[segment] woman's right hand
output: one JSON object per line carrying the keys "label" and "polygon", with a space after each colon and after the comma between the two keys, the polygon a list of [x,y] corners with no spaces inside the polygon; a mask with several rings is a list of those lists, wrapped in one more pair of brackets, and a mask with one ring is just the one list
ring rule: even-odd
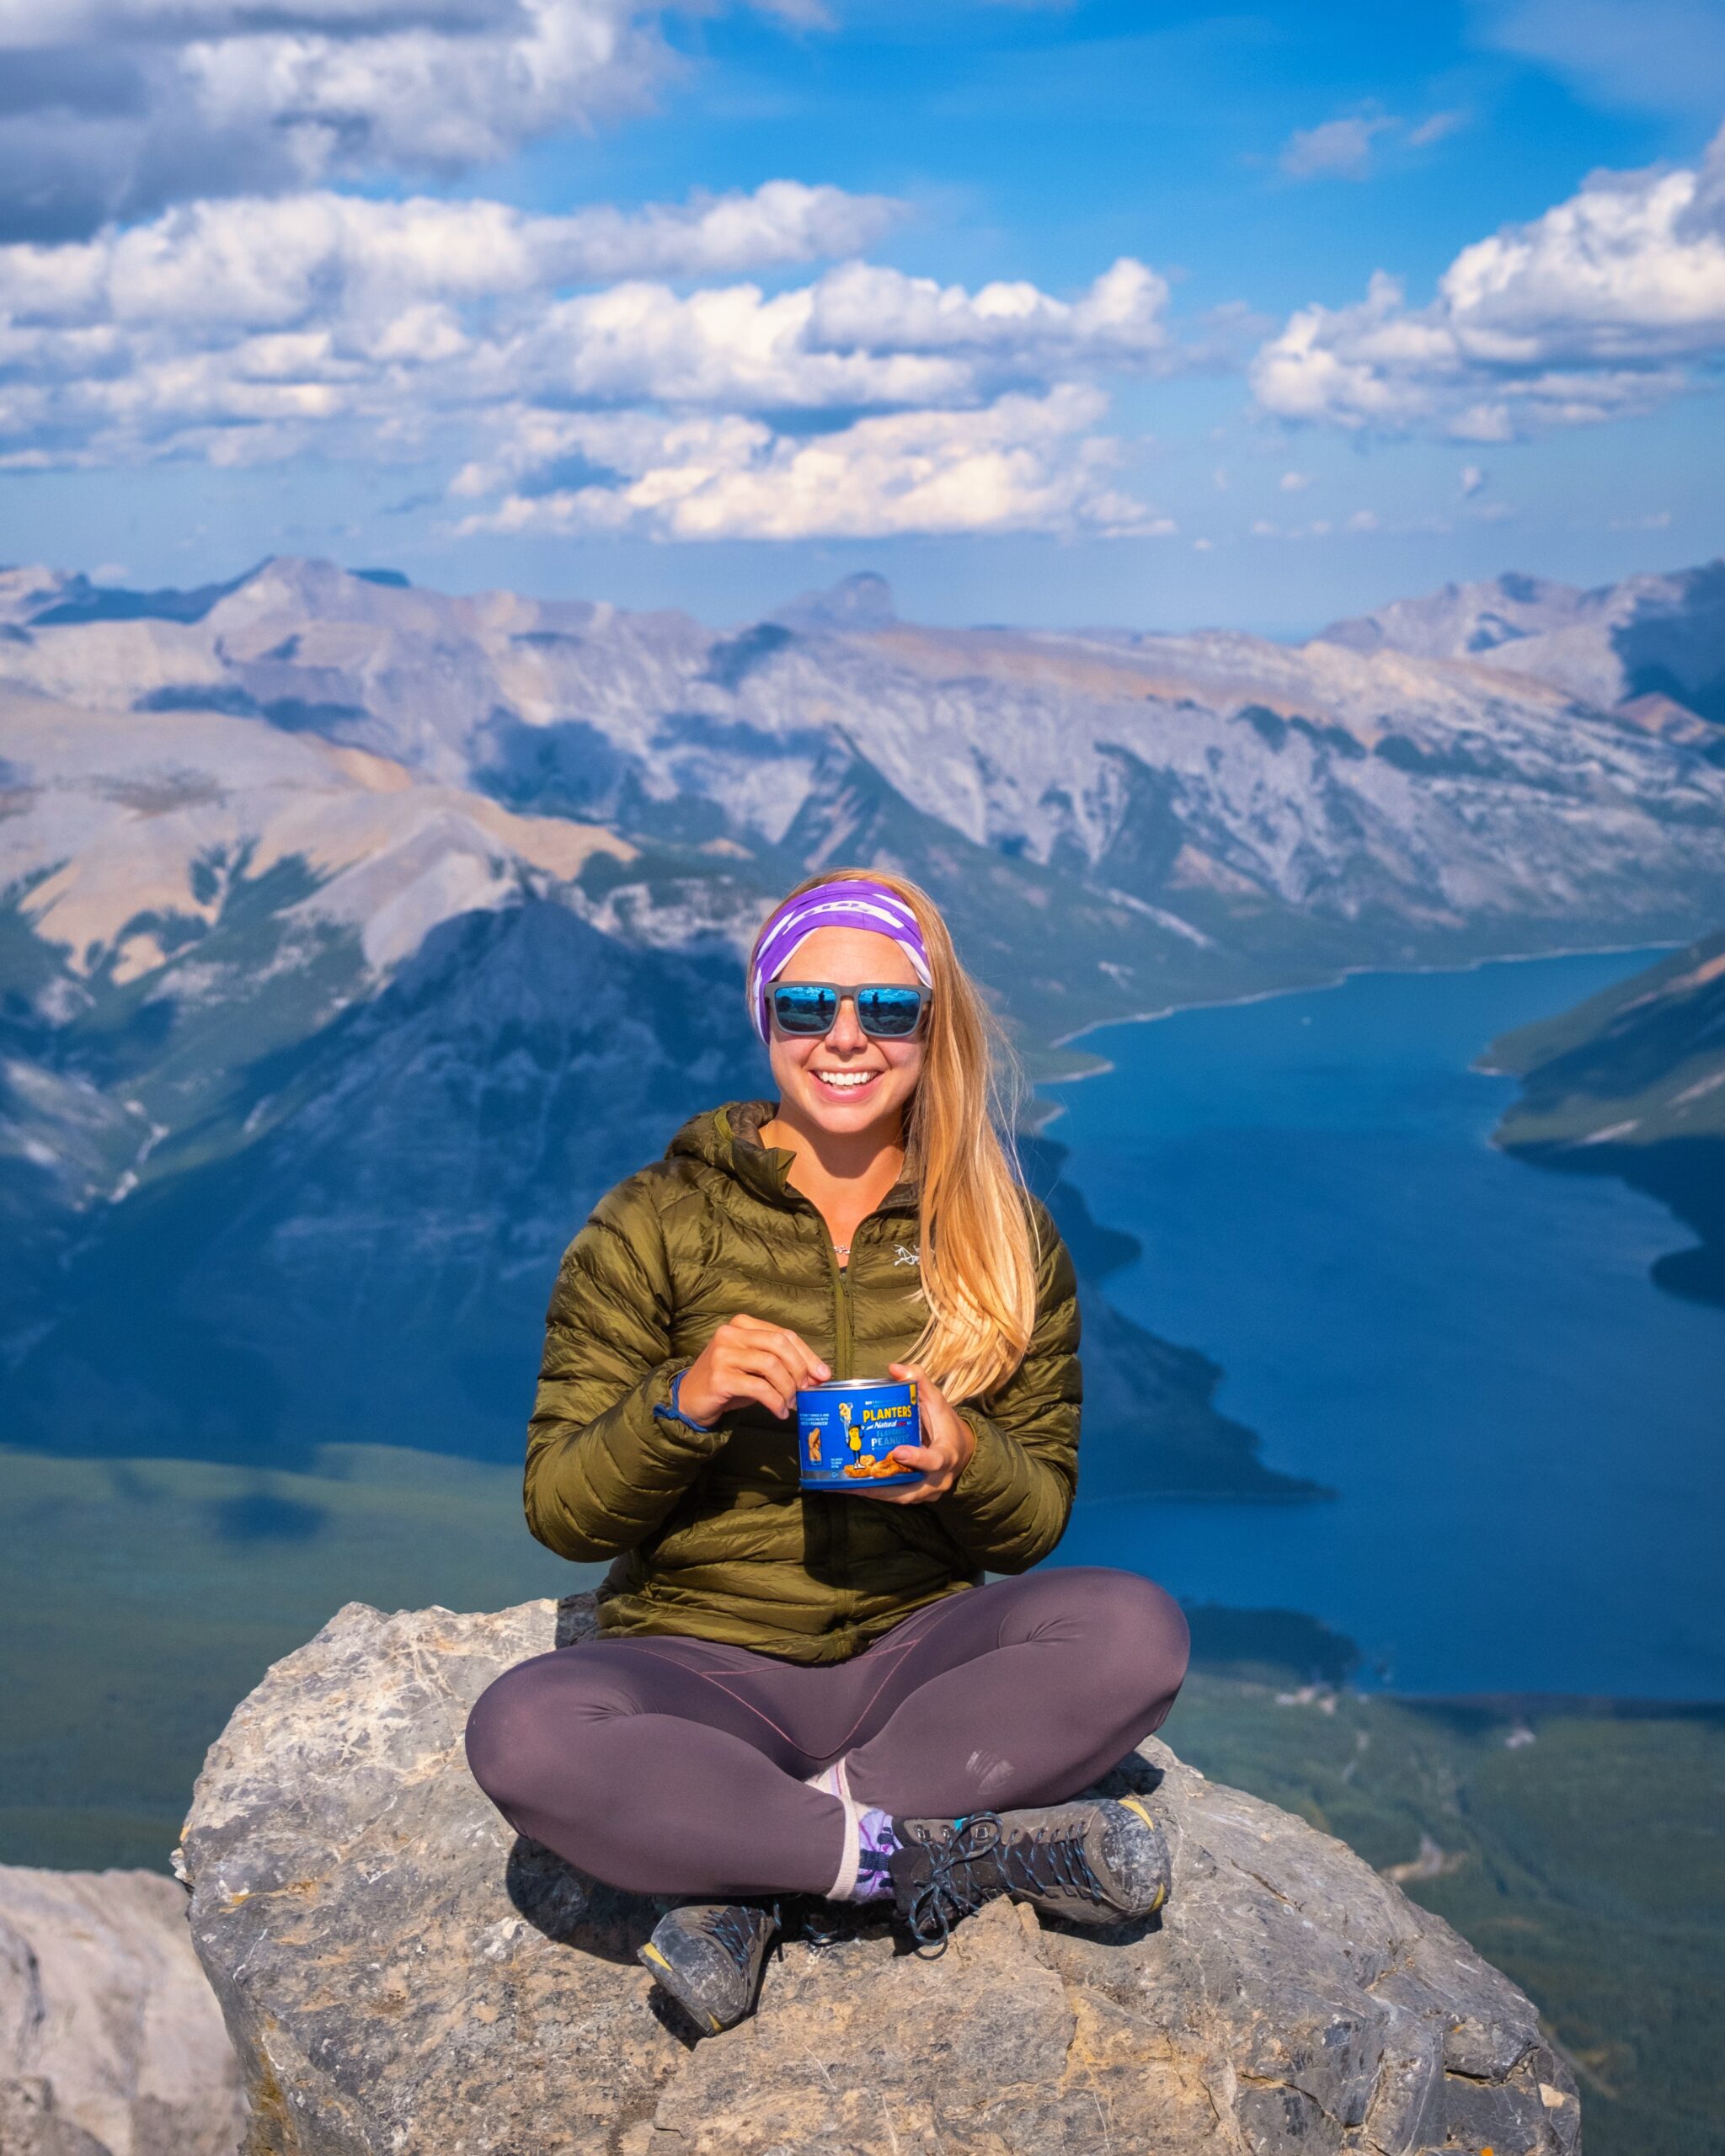
{"label": "woman's right hand", "polygon": [[797,1390],[827,1380],[830,1369],[794,1331],[740,1314],[724,1322],[683,1376],[678,1395],[679,1406],[695,1422],[714,1423],[727,1409],[744,1401],[756,1401],[782,1419],[793,1413]]}

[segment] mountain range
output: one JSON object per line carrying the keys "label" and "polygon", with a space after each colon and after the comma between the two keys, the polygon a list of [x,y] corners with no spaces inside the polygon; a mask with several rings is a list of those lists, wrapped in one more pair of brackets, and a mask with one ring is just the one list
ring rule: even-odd
{"label": "mountain range", "polygon": [[[731,630],[590,602],[420,591],[393,573],[274,559],[230,583],[187,591],[126,591],[40,568],[0,571],[0,1198],[7,1440],[63,1450],[287,1460],[325,1440],[371,1438],[501,1457],[515,1449],[555,1254],[600,1190],[660,1149],[684,1113],[766,1081],[740,1002],[740,956],[767,905],[813,866],[860,861],[903,869],[939,898],[1035,1076],[1093,1061],[1071,1037],[1099,1021],[1322,979],[1343,967],[1456,963],[1496,953],[1691,938],[1725,915],[1725,563],[1584,593],[1514,576],[1391,606],[1295,648],[1239,634],[931,627],[902,622],[882,580],[863,575]],[[1212,1366],[1133,1327],[1092,1296],[1092,1393],[1130,1486],[1292,1496],[1210,1402]],[[1046,1145],[1037,1169],[1098,1280],[1121,1252],[1082,1220]]]}

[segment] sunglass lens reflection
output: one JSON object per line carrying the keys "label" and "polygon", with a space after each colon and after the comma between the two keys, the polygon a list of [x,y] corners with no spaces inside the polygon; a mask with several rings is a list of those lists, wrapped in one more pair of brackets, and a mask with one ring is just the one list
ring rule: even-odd
{"label": "sunglass lens reflection", "polygon": [[794,1034],[824,1034],[830,1030],[836,1018],[838,1000],[829,986],[809,984],[779,986],[772,992],[774,1013],[783,1032]]}
{"label": "sunglass lens reflection", "polygon": [[858,1022],[865,1033],[877,1037],[903,1038],[915,1032],[921,1010],[921,997],[916,990],[885,986],[861,990],[857,998]]}

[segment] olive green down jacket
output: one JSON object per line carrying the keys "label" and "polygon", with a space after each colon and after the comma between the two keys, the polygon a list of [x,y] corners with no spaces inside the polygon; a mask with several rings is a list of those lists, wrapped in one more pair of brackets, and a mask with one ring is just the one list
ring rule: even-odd
{"label": "olive green down jacket", "polygon": [[902,1181],[856,1231],[847,1270],[839,1268],[822,1215],[786,1182],[793,1155],[760,1142],[774,1102],[734,1102],[692,1118],[660,1159],[603,1198],[565,1253],[548,1308],[546,1346],[529,1438],[525,1496],[528,1524],[542,1544],[574,1561],[615,1560],[600,1596],[600,1624],[606,1635],[683,1634],[734,1643],[805,1664],[845,1661],[916,1608],[979,1582],[984,1572],[1020,1573],[1049,1554],[1063,1534],[1075,1489],[1081,1393],[1076,1284],[1069,1255],[1042,1206],[1029,1198],[1040,1249],[1034,1337],[1021,1366],[989,1396],[959,1408],[978,1439],[973,1459],[946,1497],[913,1507],[799,1489],[796,1427],[751,1402],[707,1432],[667,1416],[670,1385],[725,1321],[740,1312],[795,1330],[839,1376],[883,1378],[921,1331],[916,1187]]}

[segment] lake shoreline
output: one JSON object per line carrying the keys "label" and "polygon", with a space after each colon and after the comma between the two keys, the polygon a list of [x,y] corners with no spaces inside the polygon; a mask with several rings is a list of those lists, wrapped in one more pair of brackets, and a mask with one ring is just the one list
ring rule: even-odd
{"label": "lake shoreline", "polygon": [[[1494,966],[1680,950],[1685,947],[1680,941],[1584,945],[1552,949],[1487,953],[1458,963],[1397,966],[1364,964],[1336,968],[1312,979],[1243,994],[1168,1004],[1158,1008],[1092,1021],[1049,1041],[1049,1052],[1076,1044],[1088,1035],[1118,1026],[1151,1025],[1192,1012],[1242,1008],[1302,995],[1326,993],[1357,979],[1375,976],[1402,978],[1471,974]],[[1116,1067],[1111,1059],[1099,1058],[1087,1067],[1040,1077],[1027,1090],[1035,1107],[1047,1108],[1031,1126],[1038,1135],[1066,1111],[1064,1104],[1035,1102],[1035,1096],[1049,1086],[1073,1085],[1108,1075]],[[1481,1075],[1503,1076],[1515,1075],[1475,1064]]]}

